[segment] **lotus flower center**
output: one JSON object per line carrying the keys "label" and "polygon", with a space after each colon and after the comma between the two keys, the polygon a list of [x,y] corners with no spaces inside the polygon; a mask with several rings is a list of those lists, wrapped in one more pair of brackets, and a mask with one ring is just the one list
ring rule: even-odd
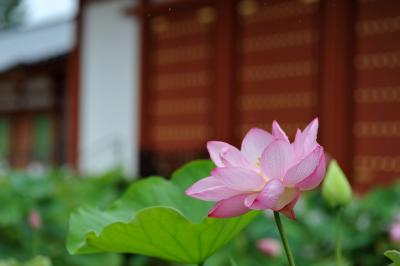
{"label": "lotus flower center", "polygon": [[258,157],[255,163],[256,167],[259,168],[260,168],[260,157]]}
{"label": "lotus flower center", "polygon": [[258,157],[255,163],[255,165],[257,169],[259,174],[265,181],[264,185],[263,186],[268,182],[269,178],[263,173],[262,172],[260,168],[260,157]]}

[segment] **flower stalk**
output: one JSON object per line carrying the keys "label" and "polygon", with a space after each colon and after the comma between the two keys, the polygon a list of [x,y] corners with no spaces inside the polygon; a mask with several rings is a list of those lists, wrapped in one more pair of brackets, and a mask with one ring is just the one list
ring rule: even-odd
{"label": "flower stalk", "polygon": [[339,209],[337,209],[336,214],[336,264],[337,266],[341,266],[342,264],[342,257],[341,238],[341,210]]}
{"label": "flower stalk", "polygon": [[295,266],[295,264],[293,256],[285,233],[283,225],[281,221],[279,212],[274,211],[274,216],[276,224],[278,228],[284,249],[286,254],[289,266]]}
{"label": "flower stalk", "polygon": [[37,230],[36,230],[32,232],[32,255],[33,257],[38,255],[39,241],[39,235]]}

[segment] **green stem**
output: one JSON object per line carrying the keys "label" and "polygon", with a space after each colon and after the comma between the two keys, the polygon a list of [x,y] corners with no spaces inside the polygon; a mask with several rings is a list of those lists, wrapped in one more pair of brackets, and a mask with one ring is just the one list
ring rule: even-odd
{"label": "green stem", "polygon": [[341,266],[342,264],[342,258],[341,239],[341,212],[339,208],[336,213],[336,264],[337,266]]}
{"label": "green stem", "polygon": [[230,260],[230,266],[238,266],[234,259],[232,259],[234,258],[230,256],[229,258]]}
{"label": "green stem", "polygon": [[37,229],[34,229],[32,233],[32,255],[34,256],[38,255],[37,252],[38,254],[39,240],[39,235]]}
{"label": "green stem", "polygon": [[288,243],[284,229],[284,228],[281,221],[279,212],[274,211],[274,215],[275,221],[279,231],[280,235],[284,248],[287,258],[289,265],[290,266],[295,266],[295,264],[293,256]]}

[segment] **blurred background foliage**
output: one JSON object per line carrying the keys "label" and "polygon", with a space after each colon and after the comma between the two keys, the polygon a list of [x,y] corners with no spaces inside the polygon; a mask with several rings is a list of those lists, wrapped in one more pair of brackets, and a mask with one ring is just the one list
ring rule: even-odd
{"label": "blurred background foliage", "polygon": [[0,30],[4,30],[14,28],[22,24],[24,17],[25,13],[24,8],[22,4],[23,0],[1,0],[0,3]]}
{"label": "blurred background foliage", "polygon": [[[100,176],[85,178],[75,176],[63,170],[55,170],[41,175],[18,172],[11,172],[0,177],[0,252],[1,266],[22,265],[35,265],[39,266],[50,265],[48,261],[38,258],[34,259],[38,254],[50,258],[52,265],[84,266],[95,265],[121,265],[121,256],[104,254],[92,256],[71,256],[66,252],[65,243],[68,227],[69,213],[80,205],[85,204],[92,206],[104,206],[112,200],[116,198],[119,193],[119,186],[123,186],[124,182],[120,170],[113,171]],[[40,221],[35,218],[31,222],[29,217],[33,212],[38,213]],[[17,260],[25,263],[17,264]]]}
{"label": "blurred background foliage", "polygon": [[[3,174],[0,179],[0,266],[13,266],[24,265],[45,266],[49,265],[84,266],[98,265],[119,266],[169,265],[167,262],[141,256],[110,254],[72,256],[67,253],[65,243],[70,212],[81,205],[104,207],[119,196],[129,184],[118,169],[95,177],[78,177],[65,170],[55,170],[42,174],[30,174],[15,171]],[[355,199],[343,212],[343,247],[346,265],[365,266],[387,265],[390,261],[382,255],[386,249],[398,249],[400,245],[389,241],[388,229],[400,212],[398,203],[400,198],[400,183],[394,186],[376,189],[364,197]],[[304,195],[296,207],[297,221],[283,219],[298,265],[324,266],[335,265],[334,253],[335,243],[335,214],[322,200],[320,191],[317,190]],[[258,217],[242,234],[208,260],[206,266],[229,266],[234,261],[239,265],[266,265],[283,266],[287,263],[282,250],[279,254],[268,255],[260,251],[256,244],[262,238],[280,239],[270,211]],[[41,222],[32,224],[30,216],[33,212],[38,212]]]}

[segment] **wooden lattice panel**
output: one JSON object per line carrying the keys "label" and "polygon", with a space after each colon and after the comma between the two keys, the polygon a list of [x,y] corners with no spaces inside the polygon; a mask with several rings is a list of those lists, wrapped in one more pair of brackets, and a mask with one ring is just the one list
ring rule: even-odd
{"label": "wooden lattice panel", "polygon": [[248,129],[255,126],[269,129],[272,120],[277,119],[281,122],[283,127],[292,135],[298,127],[302,127],[315,116],[317,88],[318,36],[318,4],[312,2],[292,0],[278,1],[266,1],[244,0],[238,2],[239,30],[237,56],[239,60],[238,77],[239,90],[236,105],[237,115],[239,122],[236,130],[238,139],[242,137]]}
{"label": "wooden lattice panel", "polygon": [[149,122],[150,142],[153,150],[160,151],[184,151],[203,150],[205,143],[211,135],[211,96],[213,85],[213,67],[212,31],[216,15],[214,9],[206,7],[196,9],[157,16],[150,20],[150,62],[148,73],[150,79],[149,94],[149,101],[146,107],[149,111]]}
{"label": "wooden lattice panel", "polygon": [[367,187],[372,184],[392,182],[396,177],[400,177],[400,42],[400,1],[392,0],[373,1],[361,0],[358,3],[358,10],[356,28],[357,39],[355,64],[356,72],[356,87],[354,95],[355,104],[354,143],[354,166],[355,180],[359,185]]}

